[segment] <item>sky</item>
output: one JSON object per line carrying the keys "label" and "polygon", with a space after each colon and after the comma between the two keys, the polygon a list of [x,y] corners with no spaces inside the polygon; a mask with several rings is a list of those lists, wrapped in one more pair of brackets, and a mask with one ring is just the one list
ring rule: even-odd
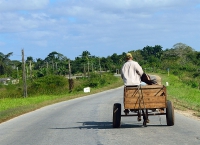
{"label": "sky", "polygon": [[72,60],[81,55],[83,51],[89,51],[91,55],[98,57],[105,57],[113,55],[115,53],[119,55],[125,52],[142,49],[146,46],[162,45],[163,49],[172,48],[177,43],[183,43],[191,47],[196,51],[200,51],[200,0],[0,0],[0,52],[7,54],[13,51],[13,55],[9,58],[12,60],[21,60],[21,51],[24,49],[25,58],[30,56],[34,59],[45,59],[49,53],[55,51],[62,54]]}

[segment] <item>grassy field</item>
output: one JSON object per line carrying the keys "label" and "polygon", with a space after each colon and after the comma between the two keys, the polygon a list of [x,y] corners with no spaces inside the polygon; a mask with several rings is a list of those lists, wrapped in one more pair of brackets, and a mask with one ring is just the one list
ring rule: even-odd
{"label": "grassy field", "polygon": [[87,95],[93,94],[99,92],[119,87],[123,85],[123,83],[120,77],[118,77],[117,81],[113,84],[108,85],[101,88],[96,89],[92,88],[90,93],[84,93],[83,91],[74,93],[69,93],[65,95],[46,95],[38,96],[23,98],[18,98],[12,99],[14,98],[8,98],[0,99],[0,123],[10,119],[28,112],[33,111],[42,107],[56,103],[67,100],[80,97]]}
{"label": "grassy field", "polygon": [[[115,83],[96,89],[91,89],[91,92],[87,94],[83,92],[73,93],[57,96],[59,95],[49,96],[51,95],[36,96],[38,97],[17,98],[13,99],[9,98],[0,99],[0,123],[15,117],[31,111],[35,110],[44,106],[71,99],[84,96],[111,89],[119,87],[123,85],[121,78],[119,77]],[[195,116],[200,116],[200,90],[192,88],[186,85],[184,85],[178,77],[172,75],[162,74],[153,74],[160,76],[162,79],[162,84],[166,84],[167,81],[169,84],[167,88],[168,99],[172,101],[173,102],[176,109],[184,110],[188,109],[193,110],[196,112]]]}
{"label": "grassy field", "polygon": [[168,82],[169,86],[167,86],[167,92],[169,101],[170,100],[174,103],[174,107],[177,109],[182,110],[186,110],[188,109],[197,112],[193,115],[200,116],[200,90],[197,88],[191,88],[191,87],[184,84],[177,76],[164,74],[156,74],[159,75],[162,79],[162,84],[165,85],[166,85],[166,82]]}

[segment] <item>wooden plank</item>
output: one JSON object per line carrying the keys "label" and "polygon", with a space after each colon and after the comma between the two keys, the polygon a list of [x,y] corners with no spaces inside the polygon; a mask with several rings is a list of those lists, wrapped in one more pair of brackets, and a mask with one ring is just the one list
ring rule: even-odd
{"label": "wooden plank", "polygon": [[138,90],[126,90],[125,92],[125,96],[134,96],[139,94],[141,92]]}
{"label": "wooden plank", "polygon": [[137,104],[134,104],[130,103],[132,104],[126,103],[124,107],[126,109],[144,109],[142,108],[150,109],[165,108],[166,108],[166,103],[150,103],[143,105],[145,104],[139,104],[141,105]]}
{"label": "wooden plank", "polygon": [[[145,89],[143,90],[148,89],[158,89],[165,88],[165,86],[163,85],[144,85],[146,86],[141,86],[141,89]],[[138,87],[126,86],[125,87],[127,90],[138,89]],[[140,87],[140,86],[139,85],[139,87]]]}
{"label": "wooden plank", "polygon": [[161,96],[166,95],[165,91],[160,89],[156,89],[154,90],[141,90],[143,91],[139,90],[126,90],[125,92],[125,96],[128,97],[138,96],[139,94],[143,94],[145,97],[145,94],[148,94],[154,96]]}
{"label": "wooden plank", "polygon": [[157,103],[162,102],[160,103],[164,102],[165,103],[166,102],[166,98],[162,96],[160,97],[153,97],[149,96],[151,97],[146,97],[142,99],[136,98],[127,97],[124,99],[124,103],[137,103],[142,102],[143,104],[143,100],[145,103]]}
{"label": "wooden plank", "polygon": [[140,87],[143,89],[155,89],[158,88],[156,89],[160,88],[164,88],[166,86],[162,85],[145,85]]}
{"label": "wooden plank", "polygon": [[166,93],[160,92],[157,94],[153,93],[149,93],[137,94],[127,94],[126,93],[125,98],[138,98],[139,97],[144,98],[148,97],[146,98],[153,97],[166,97],[165,94]]}

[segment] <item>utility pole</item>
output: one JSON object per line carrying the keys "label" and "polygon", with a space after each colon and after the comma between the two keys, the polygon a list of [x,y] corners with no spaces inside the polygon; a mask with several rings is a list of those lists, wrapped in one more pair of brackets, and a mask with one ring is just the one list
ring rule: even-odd
{"label": "utility pole", "polygon": [[29,74],[28,70],[28,66],[26,66],[26,79],[28,79],[28,74]]}
{"label": "utility pole", "polygon": [[89,76],[89,60],[88,62],[88,78]]}
{"label": "utility pole", "polygon": [[86,77],[86,73],[85,64],[84,62],[84,77]]}
{"label": "utility pole", "polygon": [[92,73],[93,71],[94,67],[93,69],[93,63],[91,63],[92,67]]}
{"label": "utility pole", "polygon": [[18,68],[17,66],[17,79],[19,79],[19,75]]}
{"label": "utility pole", "polygon": [[69,74],[69,79],[71,79],[71,69],[70,60],[68,60],[68,64]]}
{"label": "utility pole", "polygon": [[71,93],[74,86],[73,78],[72,80],[71,77],[71,70],[70,59],[68,62],[69,76],[69,90]]}
{"label": "utility pole", "polygon": [[101,74],[101,67],[100,60],[100,56],[99,59],[99,66],[100,76]]}
{"label": "utility pole", "polygon": [[29,65],[30,73],[30,77],[32,80],[32,61],[29,61]]}
{"label": "utility pole", "polygon": [[24,51],[22,48],[22,61],[23,75],[23,85],[24,97],[27,97],[27,90],[26,77],[26,70],[24,56]]}
{"label": "utility pole", "polygon": [[56,72],[57,70],[57,62],[55,62],[56,66]]}

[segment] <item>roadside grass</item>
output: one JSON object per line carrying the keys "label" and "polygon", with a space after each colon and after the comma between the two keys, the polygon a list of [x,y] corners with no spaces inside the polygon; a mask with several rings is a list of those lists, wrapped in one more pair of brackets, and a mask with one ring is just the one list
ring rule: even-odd
{"label": "roadside grass", "polygon": [[120,77],[117,77],[116,81],[110,84],[108,84],[100,88],[91,88],[91,91],[88,93],[84,93],[83,91],[68,93],[64,95],[44,95],[31,97],[23,98],[6,98],[0,99],[0,123],[4,122],[8,120],[18,116],[35,110],[45,106],[60,102],[65,101],[72,99],[89,95],[107,90],[112,89],[119,87],[123,85],[123,83]]}
{"label": "roadside grass", "polygon": [[161,74],[156,74],[162,78],[162,84],[166,85],[166,82],[168,82],[169,86],[167,86],[167,92],[169,101],[170,100],[174,103],[174,107],[179,110],[193,110],[195,113],[193,115],[200,117],[200,90],[197,89],[199,88],[192,88],[189,86],[183,83],[178,77],[171,74],[168,77],[168,74],[163,74],[159,73]]}

